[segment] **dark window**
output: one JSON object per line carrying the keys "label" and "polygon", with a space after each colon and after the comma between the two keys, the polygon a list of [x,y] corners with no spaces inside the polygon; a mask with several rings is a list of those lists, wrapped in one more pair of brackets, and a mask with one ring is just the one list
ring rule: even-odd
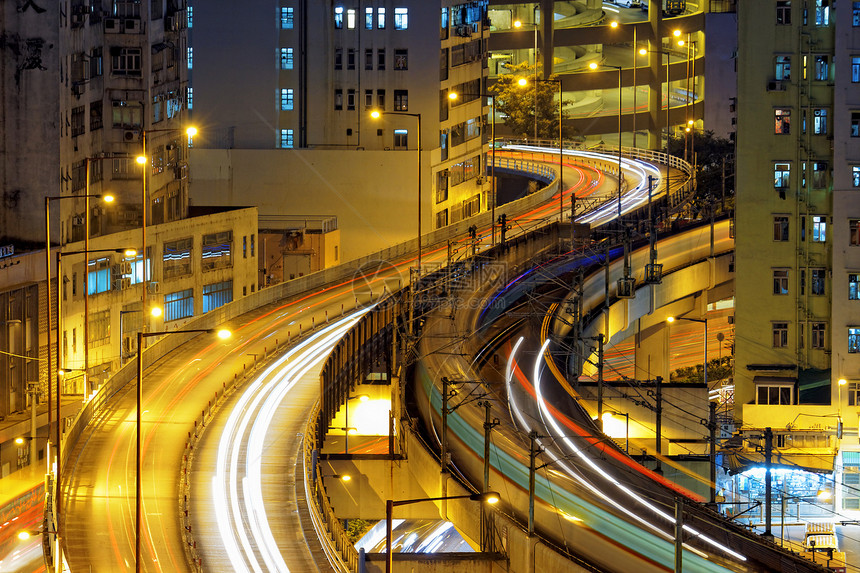
{"label": "dark window", "polygon": [[791,25],[791,0],[778,0],[776,4],[776,22],[780,25]]}
{"label": "dark window", "polygon": [[394,111],[408,111],[408,90],[394,90]]}
{"label": "dark window", "polygon": [[408,49],[395,49],[394,62],[394,70],[408,70]]}

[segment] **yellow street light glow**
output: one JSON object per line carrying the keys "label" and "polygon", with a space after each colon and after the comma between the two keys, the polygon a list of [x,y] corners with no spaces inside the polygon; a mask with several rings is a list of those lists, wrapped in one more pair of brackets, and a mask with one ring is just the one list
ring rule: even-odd
{"label": "yellow street light glow", "polygon": [[832,498],[832,492],[829,490],[824,489],[826,490],[819,490],[817,497],[820,501],[830,501]]}
{"label": "yellow street light glow", "polygon": [[521,21],[517,20],[515,22],[514,20],[513,26],[516,28],[520,28],[523,24]]}
{"label": "yellow street light glow", "polygon": [[684,46],[685,44],[684,40],[678,40],[677,45],[680,46]]}
{"label": "yellow street light glow", "polygon": [[459,95],[455,92],[449,92],[448,97],[449,99],[454,100],[458,99]]}
{"label": "yellow street light glow", "polygon": [[500,501],[499,500],[499,496],[494,492],[489,492],[484,496],[484,501],[489,504],[495,504]]}
{"label": "yellow street light glow", "polygon": [[694,121],[692,120],[688,120],[688,125],[691,125],[691,127],[694,123]]}
{"label": "yellow street light glow", "polygon": [[617,21],[613,21],[610,23],[610,27],[612,28],[616,28],[618,27],[618,23]]}
{"label": "yellow street light glow", "polygon": [[112,203],[115,199],[116,198],[112,195],[108,194],[102,196],[102,200],[107,203]]}
{"label": "yellow street light glow", "polygon": [[137,251],[134,249],[126,249],[124,252],[124,256],[129,257],[134,257],[137,255]]}
{"label": "yellow street light glow", "polygon": [[690,127],[686,127],[685,130],[686,132],[690,132],[691,130],[691,128]]}
{"label": "yellow street light glow", "polygon": [[366,402],[368,401],[370,397],[366,394],[361,394],[363,395],[359,395],[358,398],[360,402]]}
{"label": "yellow street light glow", "polygon": [[606,412],[602,414],[602,420],[605,421],[611,420],[613,417],[613,416],[612,412]]}
{"label": "yellow street light glow", "polygon": [[679,37],[681,34],[682,33],[681,30],[677,29],[673,31],[673,35],[676,37]]}
{"label": "yellow street light glow", "polygon": [[524,78],[520,78],[517,83],[521,86],[525,86],[528,84],[528,80],[527,80]]}
{"label": "yellow street light glow", "polygon": [[646,48],[640,48],[639,50],[639,54],[642,55],[647,55],[648,51]]}
{"label": "yellow street light glow", "polygon": [[24,541],[29,539],[30,537],[30,533],[26,531],[22,531],[17,534],[18,539]]}
{"label": "yellow street light glow", "polygon": [[347,482],[351,480],[351,475],[347,474],[343,474],[345,475],[341,475],[340,478],[342,481]]}
{"label": "yellow street light glow", "polygon": [[162,308],[157,306],[153,306],[150,311],[151,316],[155,317],[159,317],[163,314]]}
{"label": "yellow street light glow", "polygon": [[230,338],[232,334],[230,330],[224,329],[222,329],[217,332],[217,336],[221,339],[226,339]]}
{"label": "yellow street light glow", "polygon": [[186,130],[186,134],[190,137],[191,137],[195,136],[198,132],[197,128],[195,127],[188,127]]}
{"label": "yellow street light glow", "polygon": [[673,316],[669,316],[671,317],[667,317],[666,321],[670,323],[674,322],[677,319]]}
{"label": "yellow street light glow", "polygon": [[372,112],[371,110],[370,116],[375,119],[376,119],[380,118],[382,114],[381,113],[379,110],[373,110]]}
{"label": "yellow street light glow", "polygon": [[595,70],[599,67],[597,63],[596,62],[592,62],[589,64],[589,68],[593,70]]}
{"label": "yellow street light glow", "polygon": [[21,437],[19,437],[15,439],[15,443],[19,445],[23,444],[25,441],[25,439]]}
{"label": "yellow street light glow", "polygon": [[354,427],[349,427],[348,429],[347,427],[347,432],[349,435],[353,435],[357,434],[358,430]]}
{"label": "yellow street light glow", "polygon": [[847,384],[847,380],[843,378],[842,378],[838,380],[838,384],[839,386],[843,386]]}
{"label": "yellow street light glow", "polygon": [[144,165],[147,161],[147,160],[146,156],[140,155],[136,157],[136,162],[141,165]]}

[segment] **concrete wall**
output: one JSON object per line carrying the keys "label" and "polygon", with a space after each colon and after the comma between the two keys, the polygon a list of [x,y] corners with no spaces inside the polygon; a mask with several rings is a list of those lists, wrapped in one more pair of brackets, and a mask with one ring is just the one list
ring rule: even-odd
{"label": "concrete wall", "polygon": [[[340,261],[347,261],[413,238],[417,235],[417,198],[415,152],[356,151],[347,153],[321,150],[303,150],[199,149],[195,148],[190,151],[193,168],[190,196],[192,205],[256,205],[261,215],[336,215],[341,235]],[[423,189],[422,233],[430,232],[429,188],[425,173]]]}

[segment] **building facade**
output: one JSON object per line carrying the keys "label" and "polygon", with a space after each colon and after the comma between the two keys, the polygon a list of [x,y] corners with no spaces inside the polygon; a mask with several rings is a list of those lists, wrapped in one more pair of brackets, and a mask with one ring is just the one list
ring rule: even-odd
{"label": "building facade", "polygon": [[763,3],[739,3],[736,253],[736,333],[735,412],[749,427],[815,431],[802,437],[783,439],[781,446],[816,452],[817,460],[789,459],[791,464],[835,471],[835,511],[860,511],[860,494],[857,489],[860,461],[856,439],[860,404],[860,247],[860,203],[855,199],[860,180],[860,52],[860,2],[840,4],[838,18],[832,2],[821,0],[805,3],[780,0]]}

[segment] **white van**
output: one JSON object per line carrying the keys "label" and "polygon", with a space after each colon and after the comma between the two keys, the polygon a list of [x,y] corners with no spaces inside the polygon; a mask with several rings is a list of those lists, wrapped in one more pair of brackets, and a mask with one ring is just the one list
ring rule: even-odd
{"label": "white van", "polygon": [[620,6],[633,7],[639,7],[640,5],[640,0],[615,0],[615,3]]}

